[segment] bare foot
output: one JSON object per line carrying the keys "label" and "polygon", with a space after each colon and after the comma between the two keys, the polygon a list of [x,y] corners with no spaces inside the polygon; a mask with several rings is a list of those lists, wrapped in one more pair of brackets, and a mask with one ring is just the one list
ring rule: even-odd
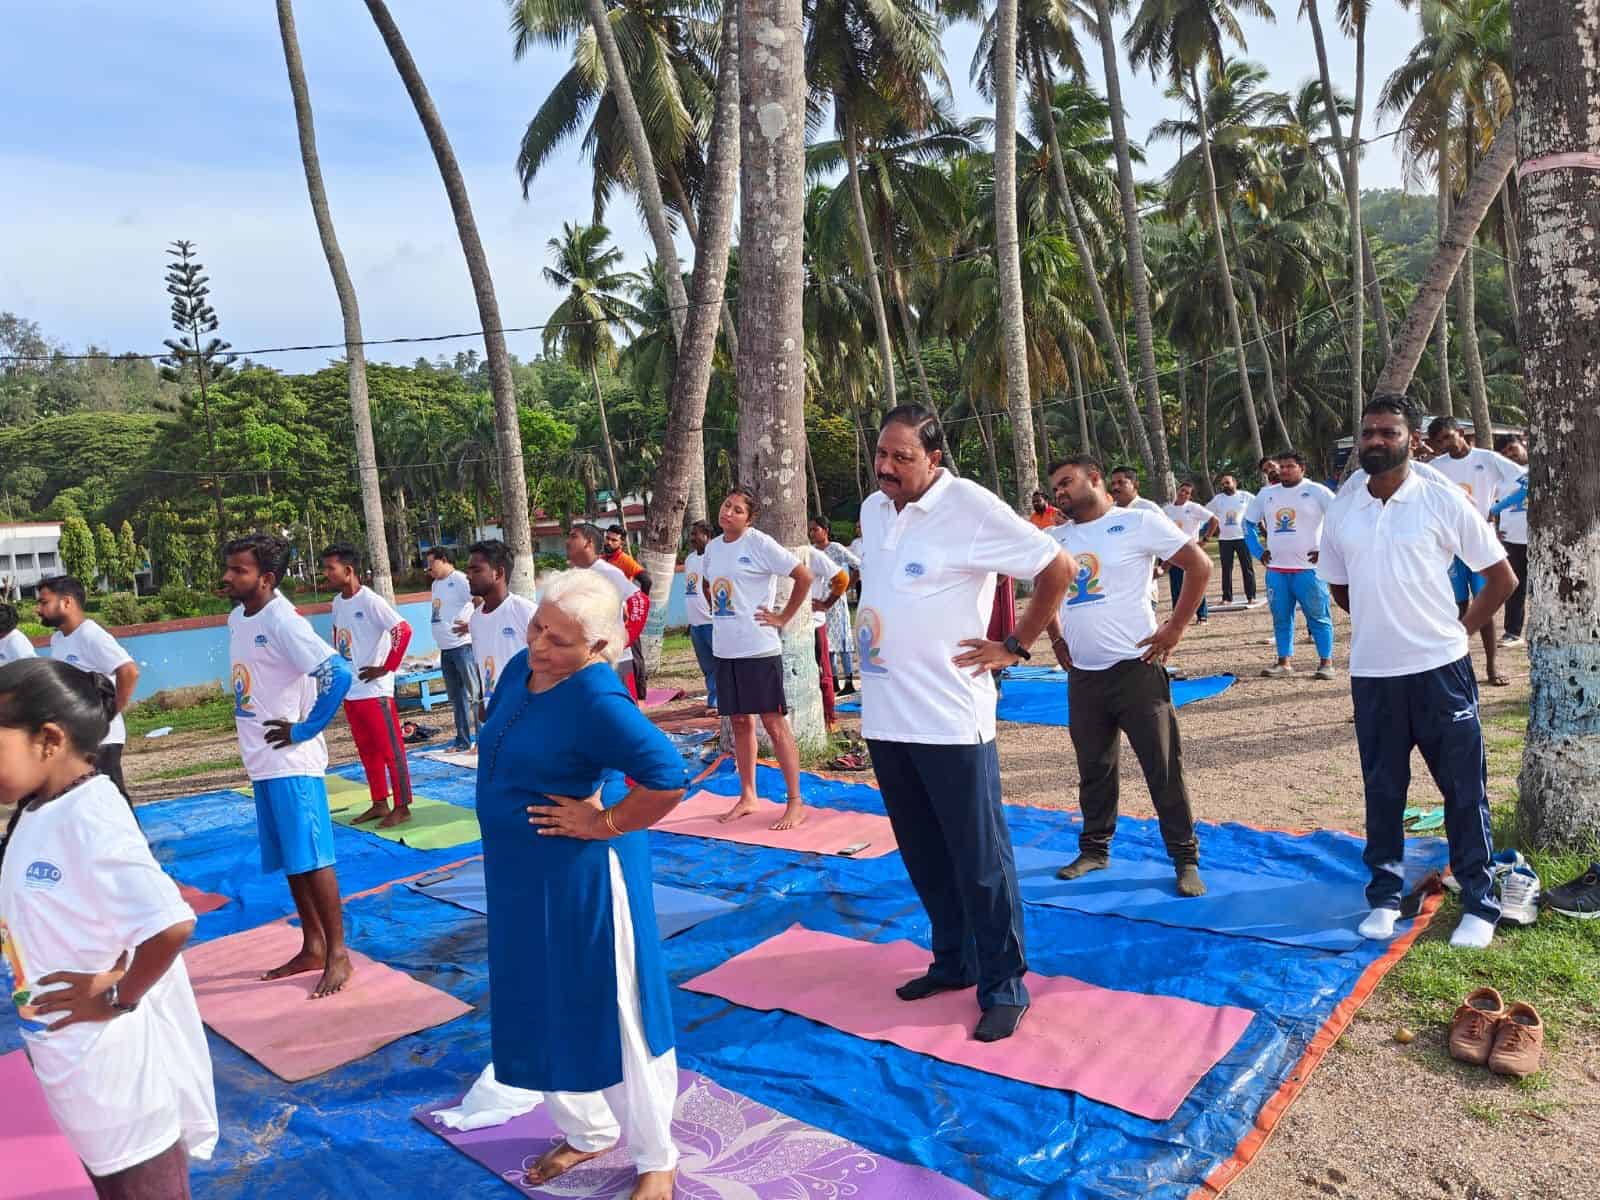
{"label": "bare foot", "polygon": [[370,822],[385,817],[390,811],[387,802],[374,802],[364,813],[353,819],[352,824],[360,824]]}
{"label": "bare foot", "polygon": [[397,807],[379,822],[379,828],[390,828],[410,820],[412,816],[409,805]]}
{"label": "bare foot", "polygon": [[304,947],[299,953],[282,965],[266,972],[259,977],[261,981],[270,981],[326,968],[325,952],[322,948]]}
{"label": "bare foot", "polygon": [[716,718],[719,714],[717,708],[708,706],[703,712],[703,716],[707,718]]}
{"label": "bare foot", "polygon": [[784,831],[799,827],[807,818],[808,814],[805,809],[803,799],[797,798],[792,798],[787,801],[785,810],[779,820],[770,827],[773,831]]}
{"label": "bare foot", "polygon": [[719,823],[728,823],[759,811],[759,800],[753,796],[746,797],[742,796],[733,808],[718,818]]}
{"label": "bare foot", "polygon": [[640,1173],[633,1191],[630,1200],[673,1200],[675,1170],[646,1172]]}
{"label": "bare foot", "polygon": [[323,974],[316,987],[311,994],[311,999],[320,999],[338,992],[343,989],[352,976],[353,965],[347,952],[341,952],[329,959]]}
{"label": "bare foot", "polygon": [[609,1149],[592,1152],[580,1152],[564,1142],[542,1155],[525,1174],[524,1181],[527,1186],[538,1187],[551,1182],[581,1164],[606,1153]]}

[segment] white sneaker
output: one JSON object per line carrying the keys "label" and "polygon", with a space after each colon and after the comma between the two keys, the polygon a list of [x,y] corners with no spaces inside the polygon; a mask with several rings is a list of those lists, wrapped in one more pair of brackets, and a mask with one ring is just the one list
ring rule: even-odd
{"label": "white sneaker", "polygon": [[1505,875],[1501,886],[1502,920],[1522,926],[1532,926],[1537,920],[1541,886],[1538,878],[1531,868],[1520,863]]}
{"label": "white sneaker", "polygon": [[1276,665],[1265,669],[1261,673],[1261,677],[1270,678],[1282,678],[1289,677],[1295,674],[1293,667],[1289,665]]}
{"label": "white sneaker", "polygon": [[1366,940],[1387,940],[1393,937],[1397,920],[1399,916],[1398,910],[1390,908],[1375,908],[1360,922],[1357,932]]}
{"label": "white sneaker", "polygon": [[[1492,856],[1489,864],[1492,884],[1498,884],[1511,872],[1526,865],[1526,861],[1517,849],[1511,848],[1499,852]],[[1452,873],[1444,877],[1442,881],[1445,888],[1453,894],[1460,894],[1461,886]]]}
{"label": "white sneaker", "polygon": [[1524,639],[1519,636],[1511,635],[1507,634],[1501,638],[1499,644],[1504,647],[1512,647],[1524,645]]}
{"label": "white sneaker", "polygon": [[1331,665],[1319,665],[1314,674],[1314,678],[1318,680],[1330,680],[1334,679],[1336,675],[1335,668]]}

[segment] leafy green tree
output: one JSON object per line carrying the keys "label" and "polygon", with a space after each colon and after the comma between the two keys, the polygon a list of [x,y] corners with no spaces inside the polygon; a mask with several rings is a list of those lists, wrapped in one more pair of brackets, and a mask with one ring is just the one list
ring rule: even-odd
{"label": "leafy green tree", "polygon": [[121,524],[117,539],[117,547],[120,565],[130,588],[137,588],[137,575],[144,566],[146,555],[136,544],[134,532],[130,521],[124,520]]}
{"label": "leafy green tree", "polygon": [[64,520],[59,547],[60,560],[65,571],[85,583],[85,587],[92,586],[96,578],[97,561],[95,539],[87,523],[81,516],[73,515]]}
{"label": "leafy green tree", "polygon": [[153,570],[159,585],[164,588],[171,584],[183,585],[187,583],[192,560],[188,543],[184,535],[181,524],[169,506],[162,504],[155,507],[146,519],[146,538]]}
{"label": "leafy green tree", "polygon": [[211,336],[219,327],[219,319],[209,301],[209,277],[202,274],[204,266],[192,257],[193,243],[178,239],[167,252],[174,260],[165,277],[168,292],[173,296],[170,321],[181,337],[164,341],[170,352],[163,360],[163,377],[176,383],[193,373],[204,418],[209,450],[208,454],[217,524],[216,535],[219,541],[225,536],[226,526],[222,481],[218,468],[216,433],[208,390],[210,384],[223,377],[233,362],[229,342]]}
{"label": "leafy green tree", "polygon": [[99,523],[93,529],[96,551],[96,560],[98,569],[111,589],[116,590],[123,580],[123,573],[121,567],[115,535],[107,525]]}

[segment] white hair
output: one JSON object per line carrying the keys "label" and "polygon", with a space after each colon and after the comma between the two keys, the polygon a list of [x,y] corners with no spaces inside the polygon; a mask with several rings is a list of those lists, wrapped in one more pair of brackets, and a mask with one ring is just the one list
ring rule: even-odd
{"label": "white hair", "polygon": [[544,582],[539,593],[539,604],[555,606],[579,623],[588,644],[604,641],[603,657],[614,665],[627,651],[627,637],[617,592],[610,582],[592,570],[578,568],[555,573]]}

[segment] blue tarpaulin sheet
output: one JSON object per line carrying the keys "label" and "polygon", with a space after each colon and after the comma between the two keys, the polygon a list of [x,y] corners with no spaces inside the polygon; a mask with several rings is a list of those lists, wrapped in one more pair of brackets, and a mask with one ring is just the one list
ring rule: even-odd
{"label": "blue tarpaulin sheet", "polygon": [[[1171,1120],[1155,1123],[1068,1093],[994,1077],[833,1030],[792,1014],[748,1010],[711,996],[673,990],[680,1063],[768,1106],[897,1158],[925,1165],[995,1198],[1185,1198],[1234,1153],[1267,1102],[1293,1074],[1317,1032],[1384,952],[1375,944],[1338,954],[1157,923],[1029,905],[1026,934],[1030,969],[1105,986],[1242,1006],[1258,1014],[1234,1049],[1200,1083]],[[460,1094],[490,1059],[485,921],[401,886],[349,900],[345,919],[352,946],[476,1007],[470,1015],[409,1037],[315,1080],[285,1084],[215,1035],[210,1037],[223,1130],[214,1161],[194,1166],[197,1197],[386,1197],[402,1200],[508,1196],[506,1186],[408,1119],[414,1108]],[[928,940],[927,920],[896,856],[861,861],[667,835],[651,836],[657,881],[740,905],[663,943],[670,979],[679,985],[797,923],[864,941]],[[239,901],[199,920],[202,940],[262,923],[290,909],[282,878],[260,876],[249,804],[228,792],[140,807],[158,855],[177,878]],[[1206,863],[1244,872],[1270,862],[1275,872],[1315,887],[1327,869],[1324,836],[1297,837],[1220,824],[1201,828]],[[423,853],[339,829],[339,871],[346,896],[389,879],[412,878],[477,848]],[[1077,846],[1070,814],[1013,807],[1007,813],[1016,844],[1066,856]],[[470,804],[473,773],[414,757],[416,783],[441,799]],[[826,796],[806,790],[817,803],[882,810],[874,788],[830,784]],[[1154,838],[1150,823],[1125,818],[1118,839]],[[0,1053],[19,1045],[14,1016],[0,1017]],[[730,785],[731,763],[710,777],[714,788]],[[776,786],[761,767],[763,793]]]}
{"label": "blue tarpaulin sheet", "polygon": [[[1009,668],[1005,673],[996,709],[997,719],[1011,722],[1063,726],[1069,725],[1068,684],[1066,671],[1043,667]],[[1175,707],[1216,696],[1231,687],[1237,678],[1230,674],[1172,680],[1172,698]],[[840,711],[859,711],[861,698],[857,695],[839,702],[837,706]]]}

